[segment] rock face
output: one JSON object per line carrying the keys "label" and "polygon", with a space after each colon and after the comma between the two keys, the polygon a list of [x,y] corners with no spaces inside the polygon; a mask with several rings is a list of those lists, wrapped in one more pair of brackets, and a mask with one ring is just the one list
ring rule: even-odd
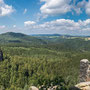
{"label": "rock face", "polygon": [[80,82],[85,82],[90,81],[90,62],[86,59],[84,59],[80,61],[80,74],[79,79],[80,77]]}
{"label": "rock face", "polygon": [[73,90],[90,90],[90,82],[83,82],[76,85],[76,86],[71,89]]}
{"label": "rock face", "polygon": [[90,62],[86,59],[84,59],[80,61],[80,70],[79,81],[80,83],[76,85],[75,84],[75,88],[74,86],[71,90],[90,90]]}
{"label": "rock face", "polygon": [[3,53],[1,49],[0,52],[0,61],[3,61]]}

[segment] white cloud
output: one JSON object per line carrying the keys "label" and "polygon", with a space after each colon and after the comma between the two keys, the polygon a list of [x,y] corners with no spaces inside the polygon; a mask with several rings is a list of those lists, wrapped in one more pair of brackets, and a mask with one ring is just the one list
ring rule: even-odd
{"label": "white cloud", "polygon": [[13,25],[13,28],[16,28],[16,25]]}
{"label": "white cloud", "polygon": [[83,0],[81,1],[76,5],[80,8],[84,8],[87,3],[87,1],[85,0]]}
{"label": "white cloud", "polygon": [[[58,19],[53,21],[42,23],[44,24],[35,24],[35,22],[31,21],[24,22],[24,25],[29,27],[30,25],[30,28],[35,29],[40,29],[44,30],[42,29],[46,30],[44,29],[50,30],[55,29],[53,30],[59,29],[57,30],[61,30],[62,27],[64,30],[82,30],[84,27],[84,31],[86,29],[87,31],[87,28],[90,28],[90,19],[88,19],[84,21],[79,20],[78,22],[73,21],[75,20],[63,19]],[[33,26],[31,28],[31,26],[33,22]]]}
{"label": "white cloud", "polygon": [[15,11],[14,10],[12,7],[13,6],[10,6],[6,4],[5,4],[3,0],[0,0],[0,16],[5,16],[10,14]]}
{"label": "white cloud", "polygon": [[26,14],[27,13],[27,9],[25,7],[23,14]]}
{"label": "white cloud", "polygon": [[62,27],[64,30],[74,30],[75,28],[79,28],[79,23],[78,22],[74,22],[73,20],[66,19],[68,20],[64,19],[57,19],[57,20],[49,22],[45,22],[44,24],[37,25],[36,27],[34,26],[33,28],[39,28],[43,30],[43,29],[52,30],[58,30],[56,29],[61,30]]}
{"label": "white cloud", "polygon": [[0,25],[0,29],[3,29],[7,26],[3,25],[1,27]]}
{"label": "white cloud", "polygon": [[74,20],[64,19],[58,19],[53,21],[42,23],[44,24],[35,24],[31,26],[32,25],[27,25],[29,26],[25,29],[30,30],[32,30],[38,32],[38,31],[43,32],[45,32],[54,33],[52,32],[57,33],[64,34],[68,34],[77,35],[75,34],[80,35],[81,35],[83,31],[83,35],[89,34],[90,30],[90,19],[89,19],[82,21],[80,20],[76,22]]}
{"label": "white cloud", "polygon": [[36,24],[36,22],[32,21],[25,21],[24,24],[24,26],[28,26]]}
{"label": "white cloud", "polygon": [[71,6],[69,5],[71,1],[72,0],[56,0],[58,1],[54,0],[41,0],[41,2],[45,2],[45,4],[41,6],[40,11],[41,9],[41,13],[48,15],[55,15],[60,14],[64,14],[70,11],[71,11]]}
{"label": "white cloud", "polygon": [[25,27],[21,28],[17,27],[15,28],[11,27],[13,28],[8,28],[3,25],[4,26],[0,26],[0,28],[1,32],[0,33],[2,32],[8,32],[6,31],[10,32],[12,31],[15,32],[19,32],[29,34],[35,34],[33,33],[37,34],[38,33],[39,34],[44,33],[42,34],[46,33],[49,34],[47,33],[51,34],[56,33],[60,34],[64,34],[79,35],[90,35],[90,19],[84,20],[83,21],[81,20],[77,21],[77,22],[73,20],[67,19],[59,19],[55,20],[47,22],[40,24],[36,24],[36,22],[32,21],[28,21],[24,22]]}
{"label": "white cloud", "polygon": [[90,0],[89,1],[86,5],[86,12],[89,16],[90,14]]}
{"label": "white cloud", "polygon": [[78,12],[80,11],[82,14],[83,11],[81,10],[85,10],[86,14],[89,15],[90,15],[90,0],[86,1],[87,0],[84,0],[80,1],[79,4],[78,2],[76,7]]}
{"label": "white cloud", "polygon": [[86,1],[87,0],[78,1],[77,3],[77,0],[40,0],[40,2],[44,2],[44,3],[41,7],[40,9],[41,13],[43,16],[41,17],[46,16],[52,15],[56,15],[60,14],[58,15],[65,14],[68,12],[76,13],[75,12],[77,13],[75,14],[81,14],[83,11],[84,9],[89,16],[90,14],[90,0]]}

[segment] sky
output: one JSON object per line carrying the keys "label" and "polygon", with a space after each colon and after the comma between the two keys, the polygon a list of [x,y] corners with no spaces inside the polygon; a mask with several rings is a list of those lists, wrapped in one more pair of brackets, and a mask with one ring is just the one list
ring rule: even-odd
{"label": "sky", "polygon": [[90,0],[0,0],[0,33],[12,32],[16,32],[28,34],[28,35],[33,34],[56,34],[73,35],[90,35]]}

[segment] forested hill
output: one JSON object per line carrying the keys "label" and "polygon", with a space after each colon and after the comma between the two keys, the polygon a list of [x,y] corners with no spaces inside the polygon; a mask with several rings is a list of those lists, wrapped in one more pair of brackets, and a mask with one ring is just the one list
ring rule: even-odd
{"label": "forested hill", "polygon": [[44,40],[47,44],[47,48],[50,49],[54,49],[59,51],[63,50],[64,51],[69,50],[67,51],[73,50],[82,51],[86,51],[90,50],[90,36],[78,36],[64,35],[55,34],[49,35],[50,34],[46,35],[48,34],[44,35],[34,35],[34,37]]}
{"label": "forested hill", "polygon": [[0,43],[4,44],[7,43],[20,43],[23,44],[21,43],[26,44],[42,44],[46,43],[42,40],[32,36],[30,36],[20,33],[8,32],[9,33],[0,34]]}
{"label": "forested hill", "polygon": [[21,46],[28,47],[26,46],[30,47],[31,46],[46,48],[46,44],[48,49],[62,50],[66,51],[64,50],[70,50],[68,51],[73,50],[79,50],[83,51],[90,50],[90,37],[82,37],[78,36],[62,35],[56,34],[48,35],[50,34],[46,35],[48,34],[42,35],[26,35],[21,33],[7,32],[9,33],[0,34],[0,45],[4,45],[5,47],[5,45],[9,46],[7,45],[12,46]]}
{"label": "forested hill", "polygon": [[58,90],[71,90],[68,88],[70,88],[78,83],[79,70],[80,62],[81,59],[85,58],[89,60],[90,60],[90,38],[88,37],[67,36],[65,35],[43,35],[31,36],[19,33],[8,32],[0,35],[0,48],[2,49],[3,55],[1,53],[2,60],[1,58],[0,65],[0,90],[29,90],[30,85],[31,86],[42,87],[38,90],[44,90],[43,88],[47,88],[52,86],[58,86],[56,87],[60,89],[56,89]]}

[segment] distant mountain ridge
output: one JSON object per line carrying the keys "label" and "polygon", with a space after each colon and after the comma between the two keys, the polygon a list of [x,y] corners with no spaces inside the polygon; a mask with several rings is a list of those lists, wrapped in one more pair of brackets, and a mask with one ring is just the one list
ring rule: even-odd
{"label": "distant mountain ridge", "polygon": [[63,36],[72,37],[74,37],[70,35],[66,35],[58,34],[35,34],[33,35],[29,35],[32,36]]}
{"label": "distant mountain ridge", "polygon": [[33,34],[30,36],[62,36],[59,34]]}
{"label": "distant mountain ridge", "polygon": [[73,37],[90,37],[90,36],[80,35],[74,35],[62,34],[33,34],[29,36],[60,36]]}

